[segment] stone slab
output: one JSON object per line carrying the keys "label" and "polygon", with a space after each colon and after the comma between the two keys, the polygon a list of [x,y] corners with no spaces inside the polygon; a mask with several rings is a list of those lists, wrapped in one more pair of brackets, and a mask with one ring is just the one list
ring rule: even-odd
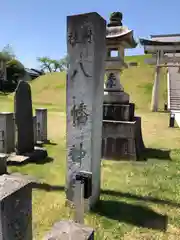
{"label": "stone slab", "polygon": [[29,157],[21,155],[16,155],[16,153],[14,153],[10,154],[11,155],[7,158],[7,162],[22,163],[28,161],[29,161]]}
{"label": "stone slab", "polygon": [[44,159],[48,156],[47,151],[46,149],[39,147],[35,147],[33,152],[24,154],[25,155],[18,155],[15,153],[10,154],[7,159],[8,164],[15,163],[20,164],[28,162],[33,162],[40,161]]}
{"label": "stone slab", "polygon": [[52,229],[43,239],[44,240],[70,240],[68,239],[77,240],[94,240],[94,230],[91,228],[84,225],[79,224],[72,221],[60,221],[54,225]]}
{"label": "stone slab", "polygon": [[137,125],[136,121],[131,121],[133,122],[127,121],[113,121],[103,120],[102,137],[103,138],[135,138],[135,133],[136,125]]}
{"label": "stone slab", "polygon": [[129,103],[129,94],[126,93],[122,91],[123,92],[106,92],[105,90],[104,95],[104,103],[120,103],[124,104],[122,103],[126,104]]}

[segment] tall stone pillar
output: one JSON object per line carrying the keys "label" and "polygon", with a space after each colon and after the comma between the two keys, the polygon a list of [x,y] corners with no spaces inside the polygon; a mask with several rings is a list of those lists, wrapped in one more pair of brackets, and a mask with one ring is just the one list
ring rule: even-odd
{"label": "tall stone pillar", "polygon": [[76,15],[67,17],[67,34],[68,40],[67,44],[70,67],[69,67],[67,79],[67,166],[66,189],[66,196],[69,201],[73,201],[74,193],[75,174],[81,170],[92,172],[92,196],[90,200],[91,205],[95,203],[98,200],[100,192],[100,173],[101,151],[102,121],[103,91],[106,47],[106,21],[101,16],[96,13],[87,13],[89,14]]}
{"label": "tall stone pillar", "polygon": [[0,115],[0,152],[3,153],[9,153],[14,152],[15,148],[15,129],[14,118],[14,114],[10,112],[1,112]]}
{"label": "tall stone pillar", "polygon": [[155,77],[153,88],[152,93],[151,107],[151,111],[156,112],[158,111],[158,106],[159,94],[159,90],[160,74],[160,67],[157,66],[156,68]]}

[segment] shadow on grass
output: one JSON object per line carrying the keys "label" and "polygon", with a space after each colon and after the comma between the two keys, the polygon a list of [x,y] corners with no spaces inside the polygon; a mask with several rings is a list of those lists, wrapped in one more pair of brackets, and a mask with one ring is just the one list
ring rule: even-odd
{"label": "shadow on grass", "polygon": [[121,192],[112,190],[101,190],[101,194],[105,194],[111,196],[127,198],[133,199],[137,200],[146,201],[159,204],[165,204],[169,205],[173,207],[178,207],[179,209],[180,205],[179,203],[177,203],[173,202],[169,200],[158,199],[158,198],[147,196],[139,196],[134,194]]}
{"label": "shadow on grass", "polygon": [[47,191],[64,191],[65,189],[65,187],[64,186],[52,185],[46,183],[42,183],[34,182],[32,185],[33,189],[35,189]]}
{"label": "shadow on grass", "polygon": [[8,161],[7,164],[9,166],[24,166],[28,164],[45,165],[43,164],[49,163],[53,161],[54,161],[54,159],[50,157],[45,157],[47,158],[39,159],[32,159],[34,160],[30,159],[26,160],[23,162]]}
{"label": "shadow on grass", "polygon": [[99,215],[104,216],[111,219],[130,224],[140,227],[155,229],[163,231],[166,231],[167,227],[168,218],[166,215],[162,215],[157,213],[150,209],[150,208],[138,205],[134,205],[119,201],[115,201],[109,200],[108,201],[104,200],[100,200],[96,205],[93,210],[93,212]]}
{"label": "shadow on grass", "polygon": [[43,142],[43,144],[47,145],[51,145],[54,146],[58,144],[50,141],[52,140],[47,140]]}
{"label": "shadow on grass", "polygon": [[[166,204],[173,207],[180,207],[180,204],[178,203],[173,202],[169,200],[158,199],[158,198],[146,196],[140,196],[133,194],[129,193],[125,193],[117,191],[111,190],[101,190],[101,194],[104,194],[110,196],[127,198],[134,199],[142,201],[150,202],[160,204]],[[45,183],[40,183],[36,182],[34,183],[33,184],[33,188],[46,191],[63,191],[65,190],[65,186],[56,185],[52,185]]]}
{"label": "shadow on grass", "polygon": [[148,160],[148,159],[152,159],[167,160],[172,160],[170,154],[171,151],[166,149],[167,150],[160,149],[146,148],[143,152],[142,156]]}

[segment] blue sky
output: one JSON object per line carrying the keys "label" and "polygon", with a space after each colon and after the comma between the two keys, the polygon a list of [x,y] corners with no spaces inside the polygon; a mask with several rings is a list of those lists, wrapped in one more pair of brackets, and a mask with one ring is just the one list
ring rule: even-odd
{"label": "blue sky", "polygon": [[[1,29],[0,46],[1,50],[5,45],[10,44],[19,60],[27,67],[38,67],[38,64],[36,60],[37,57],[48,56],[55,59],[59,59],[66,54],[66,16],[82,13],[93,12],[97,12],[108,21],[110,12],[120,11],[124,14],[123,24],[134,30],[134,34],[136,38],[141,37],[149,37],[150,34],[157,34],[180,33],[180,0],[151,0],[147,1],[137,0],[86,0],[69,0],[65,1],[57,0],[1,0],[0,29]],[[143,48],[138,47],[135,49],[127,51],[127,55],[134,55],[143,53]]]}

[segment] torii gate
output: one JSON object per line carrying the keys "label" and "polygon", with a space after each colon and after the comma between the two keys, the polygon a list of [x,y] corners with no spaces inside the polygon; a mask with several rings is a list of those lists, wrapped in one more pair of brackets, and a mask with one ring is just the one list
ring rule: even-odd
{"label": "torii gate", "polygon": [[140,39],[140,43],[144,46],[144,53],[147,54],[152,54],[152,58],[146,60],[147,63],[152,65],[156,65],[155,72],[155,78],[152,92],[151,109],[152,111],[157,112],[158,110],[158,99],[159,101],[158,95],[159,89],[160,73],[160,69],[163,67],[167,67],[165,68],[172,67],[179,67],[180,69],[180,57],[177,56],[177,53],[180,53],[180,34],[169,34],[167,35],[151,35],[151,40],[144,39]]}

